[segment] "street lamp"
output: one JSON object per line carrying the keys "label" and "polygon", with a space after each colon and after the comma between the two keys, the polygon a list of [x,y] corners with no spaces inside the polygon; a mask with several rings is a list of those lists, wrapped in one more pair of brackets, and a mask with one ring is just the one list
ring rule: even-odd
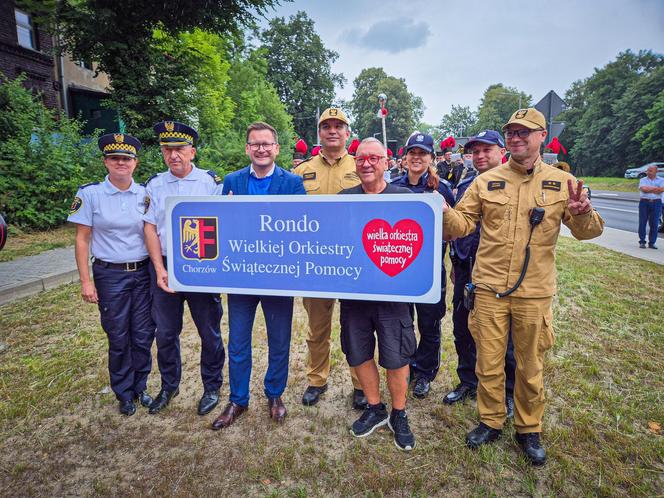
{"label": "street lamp", "polygon": [[384,147],[387,149],[386,122],[387,109],[385,108],[385,104],[387,100],[386,94],[382,93],[378,95],[380,107],[380,116],[382,123],[382,131]]}
{"label": "street lamp", "polygon": [[522,93],[520,92],[501,92],[496,95],[518,96],[518,109],[522,109]]}

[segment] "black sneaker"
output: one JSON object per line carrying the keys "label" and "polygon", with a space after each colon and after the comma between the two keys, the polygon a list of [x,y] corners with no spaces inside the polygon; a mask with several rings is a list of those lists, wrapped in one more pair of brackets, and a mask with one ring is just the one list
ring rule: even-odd
{"label": "black sneaker", "polygon": [[415,438],[409,426],[407,415],[405,410],[393,411],[388,420],[388,426],[394,434],[394,441],[397,448],[407,451],[412,450],[415,446]]}
{"label": "black sneaker", "polygon": [[374,406],[368,405],[359,418],[353,424],[350,431],[355,437],[366,437],[379,428],[386,425],[388,417],[385,404],[381,403]]}
{"label": "black sneaker", "polygon": [[467,434],[466,439],[466,445],[471,449],[476,449],[485,444],[490,443],[500,438],[502,430],[492,428],[481,422],[478,426]]}
{"label": "black sneaker", "polygon": [[462,402],[468,398],[476,398],[476,388],[468,384],[460,383],[456,388],[448,393],[443,399],[443,403],[450,405],[458,402]]}
{"label": "black sneaker", "polygon": [[646,248],[646,246],[645,242],[640,242],[639,244],[639,248],[644,249]]}
{"label": "black sneaker", "polygon": [[546,464],[546,453],[540,442],[540,433],[526,433],[522,434],[516,433],[516,439],[523,450],[530,463],[535,466],[540,466]]}
{"label": "black sneaker", "polygon": [[426,398],[430,391],[430,381],[423,377],[417,377],[412,392],[414,397],[421,399]]}

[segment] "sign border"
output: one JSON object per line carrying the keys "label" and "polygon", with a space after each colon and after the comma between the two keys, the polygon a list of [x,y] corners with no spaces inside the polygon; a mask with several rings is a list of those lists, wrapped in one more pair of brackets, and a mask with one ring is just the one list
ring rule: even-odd
{"label": "sign border", "polygon": [[[332,292],[244,288],[226,287],[193,286],[180,283],[176,278],[172,264],[168,265],[169,288],[181,292],[192,292],[256,295],[306,297],[397,302],[422,303],[437,303],[441,297],[442,236],[442,211],[443,197],[437,192],[421,194],[389,194],[388,200],[395,203],[406,202],[421,202],[428,205],[432,210],[434,217],[433,281],[431,287],[425,292],[417,296],[412,295]],[[386,198],[382,195],[352,194],[345,195],[327,194],[325,195],[251,195],[213,196],[169,196],[165,198],[167,245],[167,257],[169,262],[174,261],[173,254],[172,210],[180,203],[238,202],[236,201],[261,203],[308,202],[326,203],[333,202],[385,202]]]}

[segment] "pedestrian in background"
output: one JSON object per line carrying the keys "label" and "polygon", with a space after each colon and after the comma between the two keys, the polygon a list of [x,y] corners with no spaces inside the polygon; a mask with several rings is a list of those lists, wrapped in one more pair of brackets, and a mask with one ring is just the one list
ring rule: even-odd
{"label": "pedestrian in background", "polygon": [[657,177],[657,165],[652,165],[647,168],[647,176],[643,178],[639,181],[640,200],[639,205],[639,244],[640,248],[645,248],[646,236],[646,225],[649,225],[648,240],[648,247],[652,249],[657,249],[655,244],[658,236],[658,226],[662,211],[662,199],[664,191],[664,178]]}

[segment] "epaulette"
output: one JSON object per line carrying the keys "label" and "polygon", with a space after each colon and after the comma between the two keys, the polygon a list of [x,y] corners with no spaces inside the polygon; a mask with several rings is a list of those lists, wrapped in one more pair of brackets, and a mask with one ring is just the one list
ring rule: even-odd
{"label": "epaulette", "polygon": [[208,169],[207,174],[211,176],[217,185],[219,185],[223,183],[223,181],[221,177],[217,175],[217,173],[216,172],[212,170],[209,170]]}
{"label": "epaulette", "polygon": [[470,183],[476,179],[478,175],[477,173],[473,173],[463,178],[457,185],[457,189],[459,185],[466,183]]}
{"label": "epaulette", "polygon": [[439,178],[439,182],[444,184],[446,186],[451,190],[452,190],[452,186],[450,182],[442,178]]}
{"label": "epaulette", "polygon": [[141,186],[146,187],[151,180],[152,180],[160,174],[158,173],[156,173],[154,174],[148,178],[145,182],[141,183]]}
{"label": "epaulette", "polygon": [[92,182],[82,185],[77,188],[82,189],[83,189],[90,186],[95,185],[97,185],[101,182],[97,181],[96,182]]}

